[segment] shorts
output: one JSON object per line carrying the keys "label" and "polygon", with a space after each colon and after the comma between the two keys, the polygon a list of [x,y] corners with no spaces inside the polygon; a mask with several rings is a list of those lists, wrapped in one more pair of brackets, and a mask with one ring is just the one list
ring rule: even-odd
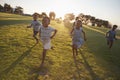
{"label": "shorts", "polygon": [[33,35],[36,36],[38,32],[39,31],[33,31]]}
{"label": "shorts", "polygon": [[81,37],[79,40],[77,40],[73,39],[72,41],[72,45],[76,45],[77,47],[78,48],[79,48],[83,45],[84,41]]}
{"label": "shorts", "polygon": [[107,38],[107,41],[113,42],[114,40],[114,38]]}
{"label": "shorts", "polygon": [[51,49],[51,40],[41,40],[42,44],[43,44],[43,48],[49,50],[47,49]]}

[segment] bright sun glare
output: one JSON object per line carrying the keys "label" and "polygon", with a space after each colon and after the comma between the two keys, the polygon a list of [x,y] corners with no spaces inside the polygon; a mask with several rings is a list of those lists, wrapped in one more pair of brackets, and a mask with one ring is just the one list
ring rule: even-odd
{"label": "bright sun glare", "polygon": [[[66,12],[67,13],[70,12],[66,10],[70,10],[69,9],[68,5],[72,3],[69,1],[69,2],[65,0],[61,0],[57,1],[57,0],[53,2],[50,3],[53,4],[51,7],[53,11],[57,14],[57,17],[62,17],[63,18]],[[72,11],[71,10],[71,12],[72,12]]]}

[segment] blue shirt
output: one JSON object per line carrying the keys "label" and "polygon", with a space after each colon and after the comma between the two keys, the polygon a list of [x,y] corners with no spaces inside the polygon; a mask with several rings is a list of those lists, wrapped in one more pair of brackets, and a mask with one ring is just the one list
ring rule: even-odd
{"label": "blue shirt", "polygon": [[110,30],[108,33],[108,39],[112,40],[115,39],[116,31]]}

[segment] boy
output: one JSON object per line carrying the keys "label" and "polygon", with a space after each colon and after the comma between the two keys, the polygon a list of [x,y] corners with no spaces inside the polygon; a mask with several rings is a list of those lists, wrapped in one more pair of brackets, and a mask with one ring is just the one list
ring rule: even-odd
{"label": "boy", "polygon": [[[48,17],[44,17],[42,20],[42,26],[40,28],[39,33],[41,41],[43,45],[43,49],[42,58],[41,66],[43,66],[46,54],[47,50],[49,50],[51,47],[51,40],[56,34],[57,30],[49,26],[50,22],[50,19]],[[51,33],[54,32],[53,34]]]}
{"label": "boy", "polygon": [[38,19],[38,14],[33,14],[33,21],[32,21],[30,26],[27,26],[27,28],[29,28],[33,27],[33,36],[35,39],[37,44],[39,42],[38,38],[35,36],[38,34],[41,24],[37,19]]}
{"label": "boy", "polygon": [[109,47],[110,49],[112,47],[114,40],[118,40],[116,38],[116,31],[114,30],[116,30],[118,26],[117,25],[113,25],[113,28],[106,33],[107,43],[107,44]]}

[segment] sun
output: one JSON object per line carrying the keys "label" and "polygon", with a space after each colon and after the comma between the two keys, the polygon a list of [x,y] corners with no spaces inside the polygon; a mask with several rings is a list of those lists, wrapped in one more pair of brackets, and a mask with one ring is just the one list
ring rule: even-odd
{"label": "sun", "polygon": [[64,16],[67,12],[68,14],[70,7],[69,9],[70,2],[69,2],[66,0],[58,0],[60,1],[56,0],[56,1],[49,3],[53,5],[51,5],[51,10],[55,12],[56,13],[56,17],[60,17],[64,18]]}

